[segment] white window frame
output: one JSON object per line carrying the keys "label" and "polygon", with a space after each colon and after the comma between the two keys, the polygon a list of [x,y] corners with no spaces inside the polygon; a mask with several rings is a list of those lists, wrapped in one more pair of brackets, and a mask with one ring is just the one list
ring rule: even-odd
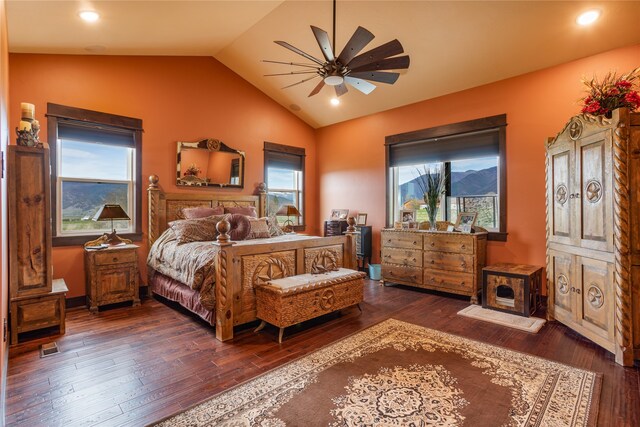
{"label": "white window frame", "polygon": [[[267,199],[270,193],[289,193],[294,194],[295,206],[300,211],[301,216],[294,221],[295,225],[300,225],[304,224],[304,219],[303,194],[304,190],[302,189],[303,181],[303,172],[301,171],[291,170],[294,174],[295,185],[296,189],[287,189],[271,188],[267,180]],[[286,169],[273,168],[273,169],[284,170]],[[275,214],[275,212],[269,212],[269,214]],[[268,176],[268,170],[267,172],[267,178]]]}

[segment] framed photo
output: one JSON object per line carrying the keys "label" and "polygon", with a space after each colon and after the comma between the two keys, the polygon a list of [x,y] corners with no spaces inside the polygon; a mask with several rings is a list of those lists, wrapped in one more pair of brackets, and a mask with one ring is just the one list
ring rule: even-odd
{"label": "framed photo", "polygon": [[347,219],[349,210],[347,209],[332,209],[331,214],[330,220],[336,220],[341,221],[339,220],[346,221]]}
{"label": "framed photo", "polygon": [[367,213],[359,213],[357,216],[356,225],[366,225],[367,217]]}
{"label": "framed photo", "polygon": [[477,212],[462,212],[458,215],[456,223],[453,230],[468,233],[470,233],[476,221],[477,216]]}
{"label": "framed photo", "polygon": [[398,230],[401,229],[402,229],[402,222],[398,221],[395,221],[394,224],[394,229]]}
{"label": "framed photo", "polygon": [[414,222],[416,217],[416,211],[414,210],[404,210],[404,209],[400,211],[400,221],[403,222]]}

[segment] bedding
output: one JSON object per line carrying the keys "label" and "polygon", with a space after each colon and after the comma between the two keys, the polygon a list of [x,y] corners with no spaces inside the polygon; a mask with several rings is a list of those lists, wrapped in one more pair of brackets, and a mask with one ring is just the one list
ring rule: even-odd
{"label": "bedding", "polygon": [[250,226],[250,231],[246,237],[246,240],[258,239],[271,237],[270,231],[267,222],[267,218],[249,218]]}
{"label": "bedding", "polygon": [[224,209],[224,213],[235,214],[239,214],[257,218],[258,216],[256,209],[254,206],[233,206],[229,207],[225,206]]}
{"label": "bedding", "polygon": [[201,207],[183,208],[182,213],[185,219],[194,219],[203,218],[215,215],[223,215],[225,212],[222,206],[211,207],[199,206]]}
{"label": "bedding", "polygon": [[228,220],[230,225],[230,229],[228,233],[229,236],[232,241],[238,241],[245,240],[251,231],[251,224],[248,217],[242,214],[237,214],[233,213],[235,214],[230,214]]}
{"label": "bedding", "polygon": [[218,216],[212,216],[203,218],[193,219],[177,220],[173,221],[168,224],[170,228],[174,233],[175,237],[179,244],[181,244],[198,241],[211,241],[215,239],[218,233],[217,234],[216,224],[223,219],[228,219],[228,215],[220,215]]}

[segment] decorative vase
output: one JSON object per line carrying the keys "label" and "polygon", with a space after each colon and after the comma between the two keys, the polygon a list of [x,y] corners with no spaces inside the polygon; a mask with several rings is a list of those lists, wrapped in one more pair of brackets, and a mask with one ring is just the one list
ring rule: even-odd
{"label": "decorative vase", "polygon": [[429,222],[429,231],[437,231],[437,219],[438,207],[435,207],[435,209],[426,209]]}

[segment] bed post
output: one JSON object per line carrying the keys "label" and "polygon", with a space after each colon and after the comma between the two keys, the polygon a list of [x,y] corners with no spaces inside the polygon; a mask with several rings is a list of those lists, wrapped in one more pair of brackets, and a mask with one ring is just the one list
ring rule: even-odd
{"label": "bed post", "polygon": [[265,183],[262,182],[257,185],[258,198],[259,196],[258,205],[258,217],[262,217],[267,216],[267,188]]}
{"label": "bed post", "polygon": [[148,233],[147,235],[148,243],[149,250],[159,236],[159,217],[160,195],[160,189],[158,185],[159,179],[158,175],[149,175],[148,198]]}
{"label": "bed post", "polygon": [[356,250],[355,233],[356,229],[355,227],[356,221],[354,217],[348,217],[347,222],[348,226],[345,234],[346,236],[345,255],[344,266],[349,269],[358,270],[357,257]]}
{"label": "bed post", "polygon": [[216,227],[219,233],[217,240],[214,244],[221,247],[216,257],[215,265],[216,269],[215,276],[216,274],[215,292],[216,296],[215,329],[216,338],[221,341],[225,341],[233,338],[233,331],[234,321],[232,308],[233,304],[234,291],[233,286],[234,280],[232,271],[230,250],[233,244],[227,234],[230,229],[230,225],[227,220],[223,220],[217,223]]}

